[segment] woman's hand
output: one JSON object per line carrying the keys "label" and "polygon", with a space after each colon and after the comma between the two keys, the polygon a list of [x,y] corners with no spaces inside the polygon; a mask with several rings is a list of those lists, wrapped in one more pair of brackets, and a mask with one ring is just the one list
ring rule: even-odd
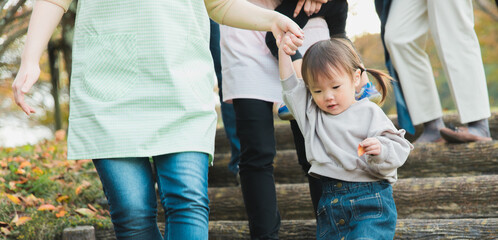
{"label": "woman's hand", "polygon": [[328,0],[299,0],[296,6],[293,16],[294,18],[298,16],[304,5],[304,10],[308,17],[309,16],[310,16],[319,12],[321,8],[322,4],[327,3]]}
{"label": "woman's hand", "polygon": [[[279,14],[277,19],[272,23],[271,30],[276,40],[278,46],[284,50],[286,54],[291,55],[295,54],[295,50],[302,45],[304,37],[304,33],[295,22],[288,18],[283,15]],[[290,38],[285,41],[284,46],[280,46],[283,36],[287,34]],[[284,48],[282,47],[287,46]]]}
{"label": "woman's hand", "polygon": [[24,63],[22,62],[18,73],[12,85],[12,87],[16,104],[28,115],[35,112],[35,110],[25,102],[24,96],[31,88],[38,79],[40,74],[40,69],[38,64],[34,63]]}
{"label": "woman's hand", "polygon": [[46,46],[54,30],[58,24],[64,12],[63,7],[47,1],[36,1],[33,10],[29,24],[27,35],[23,52],[21,59],[21,65],[18,73],[12,85],[12,87],[16,104],[21,107],[26,114],[35,113],[35,110],[25,102],[24,96],[30,90],[34,83],[38,80],[40,73],[39,61]]}

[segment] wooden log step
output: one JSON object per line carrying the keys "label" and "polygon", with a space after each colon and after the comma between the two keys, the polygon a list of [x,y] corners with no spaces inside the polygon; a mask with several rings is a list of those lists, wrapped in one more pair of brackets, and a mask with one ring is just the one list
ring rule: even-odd
{"label": "wooden log step", "polygon": [[[275,125],[275,132],[277,147],[278,150],[285,149],[294,149],[294,145],[292,132],[290,128],[290,125],[286,120]],[[219,128],[216,133],[215,146],[215,153],[226,153],[230,152],[229,143],[223,128]],[[489,119],[489,125],[492,138],[498,138],[498,112],[492,112],[492,115]],[[443,118],[447,126],[453,125],[456,126],[460,126],[459,119],[457,114],[446,114]],[[420,134],[423,129],[422,125],[416,126],[416,133],[414,136],[407,134],[406,137],[408,140],[413,141]],[[397,121],[397,116],[390,116],[391,119],[396,125]]]}
{"label": "wooden log step", "polygon": [[[415,144],[415,147],[405,164],[398,171],[399,178],[421,177],[442,177],[472,175],[493,174],[498,174],[498,141],[480,142],[464,144],[453,144],[435,143]],[[279,150],[274,160],[274,171],[275,181],[279,183],[299,183],[308,182],[301,167],[298,163],[297,156],[295,150]],[[230,154],[216,154],[213,167],[209,169],[209,186],[215,187],[236,185],[233,174],[228,170],[227,166],[230,160]]]}
{"label": "wooden log step", "polygon": [[[420,239],[424,240],[445,239],[476,239],[485,240],[498,238],[498,218],[484,218],[482,219],[398,219],[396,229],[395,239],[403,240],[404,239]],[[249,239],[249,229],[247,221],[211,221],[209,224],[209,240],[244,240]],[[315,220],[283,220],[279,234],[280,239],[291,240],[310,240],[315,239],[316,229],[316,224]],[[116,238],[112,229],[97,229],[96,234],[96,240],[115,240]],[[164,230],[164,223],[158,223],[162,233]]]}
{"label": "wooden log step", "polygon": [[[425,239],[429,240],[440,239],[496,239],[498,236],[498,218],[490,218],[488,219],[398,219],[396,229],[395,239]],[[210,240],[223,240],[227,239],[236,240],[242,240],[249,239],[249,229],[247,221],[212,221],[210,224]],[[316,229],[316,224],[315,220],[283,220],[279,234],[280,239],[293,240],[308,240],[315,239]]]}
{"label": "wooden log step", "polygon": [[[394,197],[397,207],[399,218],[416,218],[421,219],[444,218],[459,218],[498,217],[498,175],[487,175],[483,176],[436,178],[422,178],[400,179],[394,186]],[[308,183],[300,184],[277,184],[277,193],[278,205],[282,219],[290,220],[295,219],[314,219],[312,204],[309,195]],[[239,187],[209,188],[210,210],[210,220],[246,220],[247,218],[241,192]]]}

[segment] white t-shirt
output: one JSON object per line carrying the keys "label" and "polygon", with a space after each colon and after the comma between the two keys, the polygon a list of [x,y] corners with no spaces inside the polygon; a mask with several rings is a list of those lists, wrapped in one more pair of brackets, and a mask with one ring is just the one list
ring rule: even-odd
{"label": "white t-shirt", "polygon": [[[271,54],[265,42],[266,32],[254,31],[239,29],[221,25],[220,30],[223,100],[230,103],[232,99],[241,98],[257,99],[269,102],[282,102],[282,90],[279,78],[278,61]],[[303,44],[299,49],[302,55],[315,42],[329,38],[329,33],[327,25],[324,19],[320,18],[311,18],[304,28],[305,38]]]}

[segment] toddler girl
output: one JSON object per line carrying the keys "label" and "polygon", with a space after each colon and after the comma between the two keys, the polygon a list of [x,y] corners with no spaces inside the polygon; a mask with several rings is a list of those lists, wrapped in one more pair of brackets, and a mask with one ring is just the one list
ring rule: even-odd
{"label": "toddler girl", "polygon": [[391,121],[377,105],[367,99],[356,101],[355,96],[355,87],[359,84],[362,72],[366,71],[377,79],[381,88],[383,102],[386,96],[389,76],[379,71],[362,67],[360,59],[354,50],[345,40],[333,39],[317,42],[309,48],[303,58],[302,70],[303,80],[298,79],[295,74],[291,59],[282,49],[289,47],[283,44],[296,37],[288,33],[281,40],[279,52],[279,67],[284,101],[295,118],[305,139],[306,156],[311,166],[309,174],[321,179],[322,192],[317,211],[317,239],[393,239],[396,225],[397,213],[392,194],[392,185],[397,179],[397,168],[403,165],[413,147],[404,137],[405,130],[397,130]]}

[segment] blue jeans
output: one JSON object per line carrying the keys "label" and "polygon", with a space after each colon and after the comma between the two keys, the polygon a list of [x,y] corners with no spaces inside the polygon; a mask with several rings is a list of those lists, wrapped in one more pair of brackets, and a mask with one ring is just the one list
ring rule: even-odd
{"label": "blue jeans", "polygon": [[365,240],[392,239],[394,238],[397,216],[396,208],[392,194],[392,187],[387,181],[371,182],[349,182],[328,178],[322,178],[322,187],[323,191],[320,200],[317,212],[317,231],[316,236],[318,240],[341,239],[358,239]]}
{"label": "blue jeans", "polygon": [[192,152],[184,152],[157,156],[153,157],[155,168],[155,177],[148,157],[132,158],[100,159],[93,160],[103,186],[104,191],[109,203],[111,217],[117,239],[136,239],[159,240],[163,239],[157,225],[157,204],[154,177],[157,181],[161,202],[165,211],[165,234],[164,239],[208,239],[208,218],[209,212],[208,201],[208,155],[204,153]]}
{"label": "blue jeans", "polygon": [[221,113],[225,131],[227,137],[230,143],[231,149],[231,159],[228,165],[228,169],[235,175],[239,172],[240,152],[240,141],[236,133],[235,112],[232,104],[230,104],[223,102],[222,87],[222,80],[220,50],[220,34],[219,25],[211,19],[210,22],[210,26],[211,30],[210,39],[210,49],[214,64],[216,74],[218,82],[219,94],[221,105]]}

